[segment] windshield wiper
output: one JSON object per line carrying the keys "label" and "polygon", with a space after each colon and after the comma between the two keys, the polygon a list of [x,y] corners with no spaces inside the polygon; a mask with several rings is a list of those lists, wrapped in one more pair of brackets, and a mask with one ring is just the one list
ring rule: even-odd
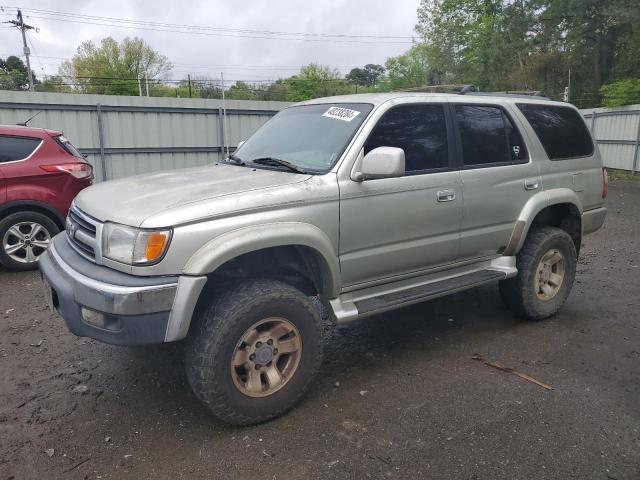
{"label": "windshield wiper", "polygon": [[230,160],[239,165],[246,165],[246,162],[241,159],[234,154],[230,154],[226,159],[226,160]]}
{"label": "windshield wiper", "polygon": [[303,169],[288,161],[281,159],[273,157],[264,157],[251,160],[251,163],[272,166],[282,166],[294,172],[304,174],[309,172]]}

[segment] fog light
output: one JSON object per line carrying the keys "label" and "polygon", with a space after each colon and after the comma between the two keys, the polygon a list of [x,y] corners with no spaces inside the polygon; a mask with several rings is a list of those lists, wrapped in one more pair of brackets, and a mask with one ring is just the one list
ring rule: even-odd
{"label": "fog light", "polygon": [[83,307],[81,307],[81,315],[84,321],[89,324],[101,328],[105,328],[105,315],[102,313]]}

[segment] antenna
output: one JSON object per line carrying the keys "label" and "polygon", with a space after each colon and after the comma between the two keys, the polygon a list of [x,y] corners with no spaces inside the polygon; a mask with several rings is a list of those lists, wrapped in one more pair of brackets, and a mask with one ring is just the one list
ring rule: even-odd
{"label": "antenna", "polygon": [[20,126],[24,126],[26,127],[29,122],[34,118],[43,112],[43,110],[41,110],[39,111],[25,121],[21,123],[18,123],[15,125]]}

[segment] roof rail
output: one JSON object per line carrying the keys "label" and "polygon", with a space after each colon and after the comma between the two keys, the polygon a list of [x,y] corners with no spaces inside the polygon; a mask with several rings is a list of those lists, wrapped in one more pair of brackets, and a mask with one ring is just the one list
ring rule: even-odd
{"label": "roof rail", "polygon": [[504,97],[537,99],[550,100],[542,91],[515,91],[493,92],[483,92],[474,91],[466,93],[460,92],[462,94],[484,96],[495,96]]}
{"label": "roof rail", "polygon": [[435,93],[462,93],[473,92],[478,91],[476,87],[472,85],[462,84],[444,84],[440,85],[426,85],[418,87],[411,87],[398,90],[404,92],[412,92]]}
{"label": "roof rail", "polygon": [[550,100],[542,91],[515,91],[493,92],[481,92],[476,86],[469,84],[446,84],[442,85],[428,85],[417,87],[411,87],[399,90],[397,91],[408,92],[439,93],[451,93],[464,95],[493,96],[523,98],[530,98]]}

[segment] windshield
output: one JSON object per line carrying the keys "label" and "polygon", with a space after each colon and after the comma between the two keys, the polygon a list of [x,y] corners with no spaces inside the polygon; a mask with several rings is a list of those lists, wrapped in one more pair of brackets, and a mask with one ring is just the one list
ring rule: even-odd
{"label": "windshield", "polygon": [[355,133],[372,109],[373,105],[358,103],[340,103],[338,104],[321,104],[290,107],[280,112],[270,120],[253,135],[234,153],[234,157],[248,164],[255,160],[274,158],[284,160],[305,171],[312,173],[324,173],[331,169],[342,154]]}

